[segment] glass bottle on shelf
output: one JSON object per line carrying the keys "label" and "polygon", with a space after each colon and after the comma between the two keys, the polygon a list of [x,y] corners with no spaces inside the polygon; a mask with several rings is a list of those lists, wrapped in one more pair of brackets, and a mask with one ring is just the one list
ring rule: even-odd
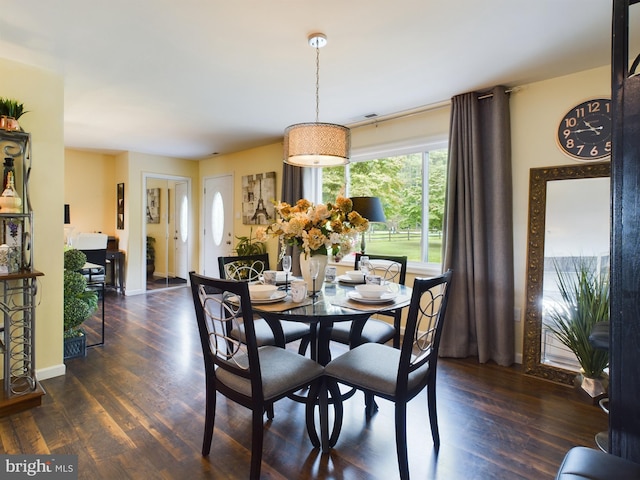
{"label": "glass bottle on shelf", "polygon": [[13,172],[8,172],[6,186],[0,197],[0,213],[21,213],[21,209],[22,201],[17,193],[15,189],[14,182]]}
{"label": "glass bottle on shelf", "polygon": [[15,175],[14,158],[10,157],[5,157],[4,162],[3,178],[2,183],[2,187],[3,191],[6,188],[7,184],[8,177],[8,173],[11,172],[15,183]]}

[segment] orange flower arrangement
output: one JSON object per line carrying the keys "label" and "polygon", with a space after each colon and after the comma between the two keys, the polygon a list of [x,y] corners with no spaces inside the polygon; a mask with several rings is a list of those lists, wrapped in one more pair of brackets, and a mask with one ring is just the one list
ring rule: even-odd
{"label": "orange flower arrangement", "polygon": [[269,236],[279,237],[282,245],[298,246],[306,255],[327,254],[330,250],[337,261],[351,251],[356,241],[358,234],[367,230],[370,222],[353,209],[353,202],[348,198],[339,196],[334,203],[321,204],[315,205],[305,199],[299,199],[293,207],[284,201],[276,204],[275,209],[279,218],[276,222],[266,227],[259,228],[255,235],[259,241],[265,241]]}

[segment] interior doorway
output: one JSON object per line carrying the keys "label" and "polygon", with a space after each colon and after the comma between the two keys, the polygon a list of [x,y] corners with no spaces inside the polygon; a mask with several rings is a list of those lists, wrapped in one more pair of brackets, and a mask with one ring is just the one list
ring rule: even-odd
{"label": "interior doorway", "polygon": [[144,181],[145,215],[143,219],[144,245],[146,256],[146,291],[185,286],[188,282],[188,271],[191,255],[190,250],[191,240],[189,216],[191,198],[190,180],[187,178],[167,175],[151,174],[145,174]]}

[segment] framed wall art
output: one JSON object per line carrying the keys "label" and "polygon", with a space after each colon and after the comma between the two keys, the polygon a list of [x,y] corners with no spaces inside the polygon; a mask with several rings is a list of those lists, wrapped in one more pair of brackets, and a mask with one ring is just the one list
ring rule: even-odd
{"label": "framed wall art", "polygon": [[276,185],[275,178],[276,172],[267,172],[242,177],[242,214],[243,224],[253,225],[254,224],[267,224],[272,223],[275,219],[275,210],[273,202],[275,198],[275,191]]}
{"label": "framed wall art", "polygon": [[118,183],[117,186],[117,230],[124,230],[124,183]]}
{"label": "framed wall art", "polygon": [[160,188],[151,188],[147,190],[147,197],[146,216],[148,224],[156,224],[160,223]]}

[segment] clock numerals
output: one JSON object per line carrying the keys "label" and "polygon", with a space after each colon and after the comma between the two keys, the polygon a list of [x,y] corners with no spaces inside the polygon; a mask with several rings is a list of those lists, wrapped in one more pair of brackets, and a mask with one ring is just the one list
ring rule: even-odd
{"label": "clock numerals", "polygon": [[611,126],[610,99],[595,99],[581,103],[569,111],[560,122],[557,137],[558,144],[563,152],[577,159],[586,160],[593,160],[607,157],[611,152]]}

